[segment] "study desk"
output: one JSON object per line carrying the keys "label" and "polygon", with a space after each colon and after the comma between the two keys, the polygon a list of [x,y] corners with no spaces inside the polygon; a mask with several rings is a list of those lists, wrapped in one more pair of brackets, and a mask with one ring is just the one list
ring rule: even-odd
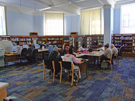
{"label": "study desk", "polygon": [[[18,61],[18,56],[19,58],[20,54],[15,54],[11,53],[9,54],[5,54],[5,65],[9,62]],[[42,56],[43,58],[44,56],[48,51],[48,49],[42,50],[38,49],[38,57]]]}
{"label": "study desk", "polygon": [[10,85],[7,83],[0,82],[0,101],[3,101],[3,98],[8,96],[7,95],[6,87]]}

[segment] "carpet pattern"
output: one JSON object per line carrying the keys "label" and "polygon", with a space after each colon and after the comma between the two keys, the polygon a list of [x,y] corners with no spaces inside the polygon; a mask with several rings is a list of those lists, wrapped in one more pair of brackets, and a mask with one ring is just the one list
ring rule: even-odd
{"label": "carpet pattern", "polygon": [[[89,66],[88,77],[84,80],[80,82],[79,82],[77,86],[70,86],[70,82],[68,81],[67,77],[62,78],[62,83],[59,82],[59,79],[55,79],[54,83],[52,80],[52,76],[48,75],[49,70],[46,70],[46,76],[44,80],[43,77],[43,67],[42,63],[37,65],[36,64],[28,65],[23,67],[19,66],[20,67],[14,66],[9,66],[6,68],[0,68],[0,82],[7,82],[10,84],[7,88],[8,97],[14,93],[18,94],[33,101],[84,101],[135,101],[135,58],[131,58],[123,57],[121,61],[120,59],[119,65],[118,67],[113,69],[112,71],[109,69],[105,70],[97,68],[90,68]],[[85,77],[85,74],[81,75]]]}

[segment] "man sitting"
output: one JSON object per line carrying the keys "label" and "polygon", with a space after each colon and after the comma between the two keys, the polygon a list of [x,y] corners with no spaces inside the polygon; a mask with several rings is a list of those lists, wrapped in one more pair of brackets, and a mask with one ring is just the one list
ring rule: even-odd
{"label": "man sitting", "polygon": [[118,52],[117,48],[113,45],[115,44],[111,44],[111,47],[113,55],[115,58],[117,56]]}
{"label": "man sitting", "polygon": [[104,54],[101,58],[101,64],[103,60],[110,60],[111,58],[112,52],[110,48],[107,46],[109,45],[105,45],[104,48],[105,49]]}

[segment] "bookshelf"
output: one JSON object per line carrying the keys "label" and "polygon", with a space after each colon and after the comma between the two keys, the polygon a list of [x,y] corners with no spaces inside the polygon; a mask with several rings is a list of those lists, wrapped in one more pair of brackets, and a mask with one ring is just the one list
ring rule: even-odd
{"label": "bookshelf", "polygon": [[10,41],[10,36],[1,36],[2,41],[3,40],[7,40]]}
{"label": "bookshelf", "polygon": [[97,35],[93,35],[91,36],[92,40],[91,48],[96,49],[98,48],[98,36]]}
{"label": "bookshelf", "polygon": [[114,34],[112,37],[112,42],[117,49],[119,50],[120,46],[121,48],[122,42],[122,38],[121,34]]}
{"label": "bookshelf", "polygon": [[67,45],[71,44],[70,43],[69,36],[64,36],[63,39],[63,43],[65,43]]}
{"label": "bookshelf", "polygon": [[38,36],[38,44],[46,43],[46,37],[44,36]]}
{"label": "bookshelf", "polygon": [[19,45],[28,45],[32,43],[32,40],[30,36],[20,36],[19,41]]}
{"label": "bookshelf", "polygon": [[132,53],[135,53],[135,34],[133,34],[132,39],[133,40],[132,43],[133,43],[132,46]]}
{"label": "bookshelf", "polygon": [[63,36],[47,36],[47,42],[52,45],[56,45],[58,48],[62,48],[63,40]]}
{"label": "bookshelf", "polygon": [[103,35],[99,35],[98,38],[98,47],[99,45],[103,46],[104,44],[104,36]]}
{"label": "bookshelf", "polygon": [[69,38],[70,46],[73,45],[74,48],[75,46],[75,38],[73,37],[71,37]]}
{"label": "bookshelf", "polygon": [[122,43],[123,49],[123,53],[132,53],[132,35],[124,35],[123,33],[122,38]]}
{"label": "bookshelf", "polygon": [[19,36],[10,36],[11,42],[15,45],[19,45]]}

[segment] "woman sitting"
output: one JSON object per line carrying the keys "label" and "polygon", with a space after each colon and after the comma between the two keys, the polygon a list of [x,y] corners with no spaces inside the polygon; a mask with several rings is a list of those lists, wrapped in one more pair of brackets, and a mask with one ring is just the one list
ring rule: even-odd
{"label": "woman sitting", "polygon": [[[73,63],[73,62],[77,64],[81,62],[81,60],[76,60],[75,56],[71,54],[73,54],[72,48],[71,47],[65,56],[64,54],[64,61],[72,62]],[[73,64],[73,67],[75,69],[79,70],[79,77],[81,80],[81,75],[79,67]]]}

